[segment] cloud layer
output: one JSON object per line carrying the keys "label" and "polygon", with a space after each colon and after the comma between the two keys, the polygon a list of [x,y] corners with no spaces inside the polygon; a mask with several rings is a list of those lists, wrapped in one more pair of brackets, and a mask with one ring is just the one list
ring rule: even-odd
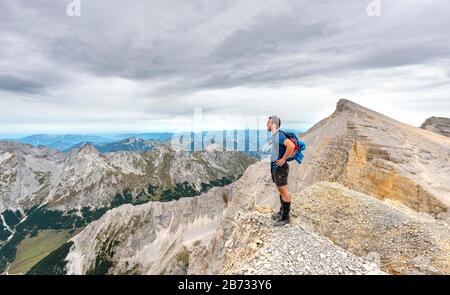
{"label": "cloud layer", "polygon": [[202,108],[207,127],[224,128],[226,123],[216,118],[231,116],[264,116],[277,113],[293,128],[305,128],[330,112],[338,98],[345,97],[417,126],[427,117],[433,115],[450,116],[450,35],[449,2],[445,0],[429,2],[416,0],[404,1],[381,1],[381,17],[369,17],[366,12],[367,0],[334,1],[269,0],[217,1],[198,0],[188,1],[155,1],[81,0],[81,17],[70,17],[65,13],[68,1],[34,0],[4,0],[0,5],[0,134],[74,131],[111,132],[121,129],[141,131],[172,128],[180,125],[180,116],[190,116],[195,108]]}

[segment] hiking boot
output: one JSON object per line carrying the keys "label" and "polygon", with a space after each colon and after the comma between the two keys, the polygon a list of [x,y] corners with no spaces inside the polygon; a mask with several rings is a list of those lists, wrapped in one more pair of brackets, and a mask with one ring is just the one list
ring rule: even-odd
{"label": "hiking boot", "polygon": [[280,196],[280,209],[278,213],[272,214],[272,219],[275,220],[280,220],[282,216],[283,208],[283,203],[281,195]]}
{"label": "hiking boot", "polygon": [[272,219],[275,220],[280,220],[282,216],[281,209],[280,212],[272,214]]}
{"label": "hiking boot", "polygon": [[290,210],[290,203],[282,201],[282,211],[281,218],[274,223],[274,226],[283,226],[290,223],[290,214],[289,216]]}
{"label": "hiking boot", "polygon": [[279,226],[283,226],[289,224],[290,224],[290,219],[279,219],[281,220],[277,220],[274,224],[274,226],[278,227]]}

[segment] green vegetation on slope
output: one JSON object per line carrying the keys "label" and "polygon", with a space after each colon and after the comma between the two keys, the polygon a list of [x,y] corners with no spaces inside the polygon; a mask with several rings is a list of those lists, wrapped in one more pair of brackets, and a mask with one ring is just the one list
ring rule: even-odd
{"label": "green vegetation on slope", "polygon": [[177,200],[184,197],[192,197],[200,195],[200,192],[195,189],[195,187],[191,184],[187,182],[182,182],[184,183],[177,183],[175,187],[171,189],[165,190],[160,194],[160,201],[168,201]]}
{"label": "green vegetation on slope", "polygon": [[96,258],[94,265],[87,271],[86,275],[104,275],[108,274],[109,269],[114,266],[113,257],[115,253],[115,248],[119,242],[112,239],[108,239],[102,243],[99,253]]}
{"label": "green vegetation on slope", "polygon": [[19,211],[6,210],[2,212],[2,214],[7,225],[11,227],[13,227],[18,224],[23,217],[20,211]]}
{"label": "green vegetation on slope", "polygon": [[0,272],[3,272],[8,264],[14,261],[16,257],[17,248],[22,241],[29,235],[31,237],[36,237],[41,231],[48,230],[68,230],[70,234],[75,231],[75,229],[84,227],[91,222],[101,217],[109,208],[92,209],[88,208],[82,208],[80,217],[77,211],[73,210],[66,212],[48,209],[46,206],[39,207],[35,206],[25,212],[27,217],[23,222],[14,227],[15,232],[12,238],[1,246],[0,251]]}
{"label": "green vegetation on slope", "polygon": [[184,248],[177,254],[175,258],[179,265],[182,266],[187,267],[189,264],[189,252],[186,247],[182,247]]}
{"label": "green vegetation on slope", "polygon": [[3,224],[2,220],[0,218],[0,245],[1,243],[1,242],[6,240],[9,236],[11,234]]}
{"label": "green vegetation on slope", "polygon": [[40,261],[34,266],[31,269],[26,275],[62,275],[66,274],[66,267],[67,261],[65,260],[74,242],[69,241],[57,249],[52,252],[47,256]]}
{"label": "green vegetation on slope", "polygon": [[201,188],[202,193],[205,192],[214,187],[222,187],[230,184],[237,179],[238,179],[242,176],[239,176],[235,178],[230,178],[222,177],[224,178],[214,180],[208,183],[203,183],[201,184],[202,190]]}
{"label": "green vegetation on slope", "polygon": [[77,233],[70,234],[68,230],[60,230],[56,231],[52,230],[45,230],[40,232],[36,237],[27,237],[20,243],[17,249],[16,258],[10,265],[8,269],[8,274],[23,274],[30,270],[34,265],[53,251],[65,243]]}
{"label": "green vegetation on slope", "polygon": [[[10,230],[9,232],[7,225],[11,228],[18,224],[23,217],[20,211],[5,210],[0,214],[4,217],[0,219],[0,244],[8,239],[8,238],[11,234]],[[4,220],[6,224],[5,223],[4,225],[3,220],[4,219]]]}

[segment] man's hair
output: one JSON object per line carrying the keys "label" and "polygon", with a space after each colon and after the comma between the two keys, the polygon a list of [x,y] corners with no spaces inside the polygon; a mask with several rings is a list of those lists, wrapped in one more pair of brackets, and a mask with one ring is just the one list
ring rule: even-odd
{"label": "man's hair", "polygon": [[271,119],[273,124],[275,124],[278,130],[280,128],[281,124],[281,120],[278,116],[274,115],[272,116],[270,116],[269,119]]}

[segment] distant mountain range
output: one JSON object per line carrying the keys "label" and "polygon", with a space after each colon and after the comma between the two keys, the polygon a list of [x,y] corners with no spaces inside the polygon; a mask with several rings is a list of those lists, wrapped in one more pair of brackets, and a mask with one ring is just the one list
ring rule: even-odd
{"label": "distant mountain range", "polygon": [[[12,141],[24,144],[30,144],[36,147],[39,146],[43,146],[61,151],[68,151],[73,148],[82,146],[85,143],[90,143],[97,147],[106,144],[116,143],[116,145],[120,145],[120,142],[129,138],[138,138],[146,140],[169,141],[174,133],[142,133],[134,134],[130,133],[128,134],[123,134],[108,136],[87,135],[67,134],[58,135],[48,134],[37,134],[15,139],[5,139],[5,141]],[[147,151],[147,148],[143,149]],[[125,150],[127,150],[127,146]]]}
{"label": "distant mountain range", "polygon": [[81,142],[87,142],[106,143],[115,141],[115,140],[108,138],[100,136],[88,135],[77,135],[71,134],[63,135],[41,134],[32,135],[16,139],[7,139],[7,141],[11,141],[18,142],[24,144],[30,144],[36,147],[39,146],[43,146],[55,149],[62,151],[66,150],[77,144]]}
{"label": "distant mountain range", "polygon": [[140,151],[149,151],[157,145],[161,141],[153,140],[145,140],[141,138],[135,137],[131,137],[116,142],[108,143],[86,142],[81,142],[71,147],[66,151],[69,151],[75,148],[80,148],[86,144],[90,144],[97,150],[102,153],[114,152],[123,151],[131,151],[135,152]]}
{"label": "distant mountain range", "polygon": [[[78,148],[88,143],[95,147],[101,153],[121,151],[149,151],[159,143],[170,143],[175,133],[164,132],[162,133],[130,133],[107,136],[93,135],[76,135],[72,134],[62,135],[42,134],[32,135],[15,139],[7,139],[3,140],[17,142],[24,144],[30,144],[36,147],[41,146],[55,149],[64,152],[68,152],[74,148]],[[264,146],[268,141],[270,134],[265,130],[247,129],[249,130],[219,131],[202,131],[203,147],[213,144],[221,145],[218,139],[223,141],[222,144],[227,150],[231,148],[238,151],[242,151],[254,157],[259,157]],[[290,132],[300,133],[301,130],[283,129]],[[191,133],[192,139],[196,137],[195,133]]]}
{"label": "distant mountain range", "polygon": [[140,138],[146,140],[148,140],[169,141],[172,137],[174,133],[170,132],[163,132],[161,133],[155,132],[151,133],[128,133],[116,135],[113,136],[112,139],[117,140],[121,140],[133,137]]}

